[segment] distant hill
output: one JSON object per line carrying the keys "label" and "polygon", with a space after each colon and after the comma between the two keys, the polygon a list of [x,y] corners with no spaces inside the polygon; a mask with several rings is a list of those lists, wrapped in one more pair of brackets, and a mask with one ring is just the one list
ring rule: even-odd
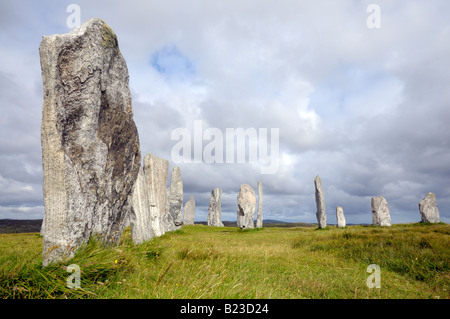
{"label": "distant hill", "polygon": [[[317,224],[309,223],[304,223],[298,222],[300,223],[294,223],[276,220],[268,219],[267,220],[263,220],[263,227],[317,227]],[[237,222],[235,221],[223,221],[224,226],[229,227],[237,227]],[[201,221],[199,222],[195,222],[195,224],[207,225],[207,221]],[[256,224],[256,219],[255,221],[255,226]]]}
{"label": "distant hill", "polygon": [[317,224],[311,223],[296,222],[296,223],[280,221],[276,220],[272,220],[268,219],[263,221],[263,227],[317,227]]}
{"label": "distant hill", "polygon": [[0,233],[31,233],[40,232],[42,223],[42,219],[32,220],[24,220],[4,219],[0,219]]}
{"label": "distant hill", "polygon": [[[0,219],[0,233],[33,233],[40,232],[42,223],[42,219],[32,220],[24,220],[4,219]],[[309,223],[293,223],[271,219],[263,220],[263,226],[266,227],[317,227],[317,224]],[[224,226],[229,227],[237,227],[237,221],[223,221]],[[207,221],[194,222],[197,224],[207,225]],[[256,220],[255,223],[256,226]]]}
{"label": "distant hill", "polygon": [[277,220],[268,219],[264,219],[263,222],[263,223],[274,224],[280,224],[287,223],[289,224],[290,222],[281,221]]}

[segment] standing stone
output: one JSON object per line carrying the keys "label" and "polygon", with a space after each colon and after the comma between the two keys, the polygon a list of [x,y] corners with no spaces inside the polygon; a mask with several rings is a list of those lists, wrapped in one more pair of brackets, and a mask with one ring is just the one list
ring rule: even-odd
{"label": "standing stone", "polygon": [[166,198],[165,211],[162,217],[164,230],[165,232],[169,231],[173,231],[177,229],[175,226],[173,216],[169,213],[168,209],[169,205],[170,187],[169,186],[166,190]]}
{"label": "standing stone", "polygon": [[386,199],[382,196],[378,196],[376,197],[372,197],[371,201],[372,217],[372,222],[374,226],[391,226],[391,220],[388,205]]}
{"label": "standing stone", "polygon": [[41,225],[40,235],[43,236],[44,236],[45,224],[45,219],[44,217]]}
{"label": "standing stone", "polygon": [[254,228],[254,223],[256,200],[255,193],[251,186],[247,184],[242,184],[240,187],[240,191],[237,197],[238,204],[237,215],[237,226],[242,229],[250,228]]}
{"label": "standing stone", "polygon": [[169,188],[167,188],[166,196],[166,218],[168,225],[167,231],[171,231],[176,230],[181,228],[182,222],[183,195],[183,185],[181,177],[180,168],[178,167],[174,167],[171,173],[171,183]]}
{"label": "standing stone", "polygon": [[317,176],[314,180],[315,188],[315,194],[316,206],[317,210],[316,215],[318,222],[318,227],[321,228],[325,228],[327,224],[327,219],[325,207],[324,195],[322,187],[322,183],[320,178],[321,177]]}
{"label": "standing stone", "polygon": [[434,193],[428,193],[425,197],[419,204],[419,209],[421,216],[422,223],[423,222],[432,223],[439,223],[440,221],[440,216],[439,211],[437,205],[436,197]]}
{"label": "standing stone", "polygon": [[137,182],[133,194],[133,204],[134,212],[130,219],[132,227],[132,238],[135,243],[139,243],[162,235],[166,232],[163,223],[163,216],[165,215],[166,199],[166,188],[168,169],[168,161],[149,153],[144,156],[144,164],[139,173]]}
{"label": "standing stone", "polygon": [[158,237],[164,234],[166,229],[164,222],[165,209],[166,205],[166,189],[168,174],[168,168],[169,164],[168,160],[162,159],[150,153],[144,156],[144,169],[146,172],[147,182],[150,194],[150,209],[153,222],[153,230],[156,237]]}
{"label": "standing stone", "polygon": [[[132,202],[133,208],[133,212],[130,216],[129,221],[131,225],[131,232],[133,243],[138,244],[150,240],[154,237],[153,227],[155,222],[154,218],[152,219],[150,208],[150,193],[143,167],[141,165],[133,194],[133,198]],[[159,226],[159,219],[156,221]]]}
{"label": "standing stone", "polygon": [[216,188],[212,191],[208,210],[207,224],[208,226],[212,226],[223,227],[224,226],[221,220],[221,199],[222,191],[220,188]]}
{"label": "standing stone", "polygon": [[195,205],[195,201],[193,196],[191,194],[191,196],[188,202],[186,202],[184,209],[184,218],[183,225],[194,225]]}
{"label": "standing stone", "polygon": [[44,94],[41,133],[43,172],[43,189],[45,213],[43,247],[43,265],[73,257],[76,250],[95,233],[105,243],[117,243],[121,235],[126,217],[132,212],[131,201],[132,192],[138,175],[141,158],[137,128],[133,120],[132,101],[128,83],[129,79],[126,63],[120,52],[116,35],[106,23],[99,19],[92,19],[67,34],[44,36],[39,48]]}
{"label": "standing stone", "polygon": [[262,186],[262,182],[258,182],[258,210],[257,217],[256,228],[262,228],[263,226],[262,206],[262,199],[263,193]]}
{"label": "standing stone", "polygon": [[343,210],[343,208],[339,206],[337,206],[336,209],[336,214],[337,224],[338,228],[345,228],[346,226],[346,222]]}

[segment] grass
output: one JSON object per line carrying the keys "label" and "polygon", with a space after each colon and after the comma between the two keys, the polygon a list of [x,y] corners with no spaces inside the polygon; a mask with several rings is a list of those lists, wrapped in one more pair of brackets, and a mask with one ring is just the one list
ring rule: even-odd
{"label": "grass", "polygon": [[[105,248],[93,239],[76,253],[75,257],[67,263],[41,268],[42,238],[37,234],[0,234],[0,298],[230,298],[438,298],[449,299],[450,281],[449,263],[450,249],[450,226],[445,224],[425,225],[420,224],[395,225],[391,227],[351,226],[341,229],[332,226],[320,231],[311,227],[247,229],[242,231],[234,227],[210,227],[201,225],[185,226],[179,230],[139,245],[132,244],[130,230],[126,228],[118,246]],[[381,289],[369,289],[365,283],[369,275],[366,271],[367,266],[374,263],[381,267]],[[78,264],[81,270],[81,289],[69,289],[65,281],[70,275],[66,267],[71,264]]]}

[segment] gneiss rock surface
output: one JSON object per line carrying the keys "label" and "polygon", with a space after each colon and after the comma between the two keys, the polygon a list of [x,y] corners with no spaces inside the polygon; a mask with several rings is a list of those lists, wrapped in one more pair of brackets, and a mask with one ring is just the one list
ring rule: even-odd
{"label": "gneiss rock surface", "polygon": [[262,204],[263,200],[263,195],[262,182],[258,182],[258,204],[257,217],[256,228],[262,228],[263,226]]}
{"label": "gneiss rock surface", "polygon": [[372,217],[372,224],[375,226],[391,226],[391,220],[388,205],[386,199],[382,196],[378,196],[376,197],[372,197],[371,201]]}
{"label": "gneiss rock surface", "polygon": [[191,195],[190,199],[186,203],[184,209],[184,216],[183,225],[194,225],[195,209],[195,201],[193,196]]}
{"label": "gneiss rock surface", "polygon": [[151,197],[147,183],[147,179],[144,172],[144,169],[141,165],[135,186],[132,199],[133,211],[130,215],[129,221],[131,225],[131,229],[132,239],[134,243],[138,244],[151,239],[154,237],[153,227],[155,222],[159,230],[159,216],[156,215],[157,219],[156,221],[152,217],[150,209]]}
{"label": "gneiss rock surface", "polygon": [[242,229],[254,228],[254,223],[256,200],[255,193],[253,189],[250,185],[246,184],[242,184],[240,187],[240,191],[237,197],[238,204],[237,213],[237,226]]}
{"label": "gneiss rock surface", "polygon": [[166,195],[166,189],[168,174],[168,168],[169,164],[168,160],[161,158],[150,153],[145,155],[144,160],[144,169],[150,194],[150,212],[152,220],[152,225],[153,231],[156,237],[163,235],[165,231],[163,216],[165,215]]}
{"label": "gneiss rock surface", "polygon": [[318,222],[318,227],[321,228],[325,228],[327,224],[327,219],[325,205],[324,195],[322,187],[322,183],[320,178],[321,177],[317,176],[314,180],[315,188],[315,194],[316,206],[317,210],[316,215]]}
{"label": "gneiss rock surface", "polygon": [[221,220],[221,200],[222,190],[219,188],[215,188],[212,192],[208,209],[207,224],[209,226],[213,226],[222,227],[224,226]]}
{"label": "gneiss rock surface", "polygon": [[47,265],[51,262],[72,257],[77,248],[88,240],[92,234],[98,234],[104,243],[115,243],[121,236],[125,219],[131,211],[131,196],[140,166],[140,151],[138,133],[133,118],[131,95],[129,90],[127,65],[119,50],[117,37],[107,24],[99,19],[90,19],[80,27],[67,34],[44,36],[39,48],[44,92],[41,135],[44,181],[43,186],[45,213],[45,219],[43,233],[43,266]]}
{"label": "gneiss rock surface", "polygon": [[338,228],[342,228],[346,227],[346,222],[344,214],[343,209],[341,206],[337,206],[336,209],[336,214],[337,224]]}
{"label": "gneiss rock surface", "polygon": [[170,186],[167,190],[166,195],[166,217],[168,225],[166,231],[172,231],[180,228],[182,224],[183,193],[183,186],[180,169],[179,167],[173,167],[171,174],[171,181]]}
{"label": "gneiss rock surface", "polygon": [[169,164],[167,160],[157,157],[151,153],[144,155],[143,167],[140,169],[137,182],[133,194],[133,212],[130,219],[132,230],[132,234],[133,242],[138,243],[148,240],[154,237],[159,237],[165,233],[165,229],[163,225],[163,216],[165,215],[166,199],[166,188],[168,169]]}
{"label": "gneiss rock surface", "polygon": [[440,221],[440,216],[439,211],[437,205],[436,197],[434,193],[428,193],[425,197],[419,204],[419,209],[421,216],[421,222],[435,223],[439,223]]}

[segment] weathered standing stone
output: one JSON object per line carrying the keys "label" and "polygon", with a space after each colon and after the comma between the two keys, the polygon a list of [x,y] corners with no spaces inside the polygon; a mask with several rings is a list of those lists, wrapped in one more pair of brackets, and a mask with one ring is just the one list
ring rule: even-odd
{"label": "weathered standing stone", "polygon": [[322,183],[320,178],[321,177],[317,176],[314,180],[315,188],[315,194],[316,206],[317,210],[316,215],[318,222],[318,227],[321,228],[325,228],[327,224],[327,219],[325,205],[324,195],[322,187]]}
{"label": "weathered standing stone", "polygon": [[440,216],[439,211],[437,205],[436,197],[434,193],[428,193],[425,197],[419,204],[419,209],[421,216],[421,220],[422,222],[433,223],[439,223],[440,221]]}
{"label": "weathered standing stone", "polygon": [[212,226],[223,227],[224,226],[221,220],[221,199],[222,191],[220,188],[216,188],[212,191],[208,210],[207,224],[208,226]]}
{"label": "weathered standing stone", "polygon": [[97,234],[105,244],[117,242],[121,235],[125,219],[132,210],[131,197],[140,166],[140,151],[138,133],[133,119],[132,102],[128,83],[129,77],[126,63],[119,50],[117,37],[107,24],[99,19],[90,19],[86,23],[67,34],[44,36],[39,48],[44,94],[41,132],[42,154],[44,179],[43,186],[45,212],[43,248],[43,266],[52,262],[72,257],[79,246],[87,241],[92,234]]}
{"label": "weathered standing stone", "polygon": [[183,185],[181,177],[180,168],[178,167],[174,167],[171,173],[171,183],[169,188],[167,188],[166,197],[166,218],[168,226],[167,231],[173,231],[181,228],[182,222],[183,195]]}
{"label": "weathered standing stone", "polygon": [[163,224],[163,215],[165,214],[166,200],[166,188],[168,169],[168,161],[149,153],[144,156],[144,163],[139,172],[138,179],[133,194],[133,205],[134,211],[131,215],[130,220],[132,227],[132,238],[135,243],[140,243],[144,241],[149,240],[154,237],[158,237],[164,234],[165,230]]}
{"label": "weathered standing stone", "polygon": [[184,216],[183,225],[194,225],[195,207],[195,201],[193,196],[191,194],[191,196],[188,202],[186,202],[184,209]]}
{"label": "weathered standing stone", "polygon": [[[153,224],[155,221],[152,217],[150,210],[150,193],[143,167],[141,165],[132,198],[133,211],[128,220],[131,225],[131,229],[132,239],[135,244],[138,244],[151,239],[154,237]],[[159,219],[156,221],[159,226]]]}
{"label": "weathered standing stone", "polygon": [[44,236],[45,224],[45,219],[44,217],[41,225],[40,234],[42,236]]}
{"label": "weathered standing stone", "polygon": [[150,153],[145,155],[144,160],[144,171],[146,172],[147,182],[150,194],[150,209],[153,222],[153,231],[156,237],[158,237],[164,234],[166,228],[164,224],[164,220],[166,201],[166,187],[167,183],[169,162]]}
{"label": "weathered standing stone", "polygon": [[346,227],[346,222],[344,214],[343,209],[341,206],[337,206],[336,209],[336,214],[337,224],[338,228],[342,228]]}
{"label": "weathered standing stone", "polygon": [[262,197],[263,195],[262,182],[258,182],[258,206],[257,217],[256,228],[261,228],[263,227],[263,223],[262,206]]}
{"label": "weathered standing stone", "polygon": [[242,229],[254,228],[254,223],[256,200],[255,193],[251,186],[247,184],[242,184],[240,187],[240,191],[237,197],[238,204],[237,213],[237,226]]}
{"label": "weathered standing stone", "polygon": [[166,190],[166,198],[165,211],[162,217],[163,224],[162,222],[162,224],[164,228],[164,232],[177,230],[178,229],[175,225],[173,217],[169,212],[168,210],[169,204],[170,188],[169,186]]}
{"label": "weathered standing stone", "polygon": [[376,197],[372,197],[371,201],[372,217],[372,224],[375,226],[391,226],[391,220],[388,205],[386,199],[382,196],[378,196]]}

